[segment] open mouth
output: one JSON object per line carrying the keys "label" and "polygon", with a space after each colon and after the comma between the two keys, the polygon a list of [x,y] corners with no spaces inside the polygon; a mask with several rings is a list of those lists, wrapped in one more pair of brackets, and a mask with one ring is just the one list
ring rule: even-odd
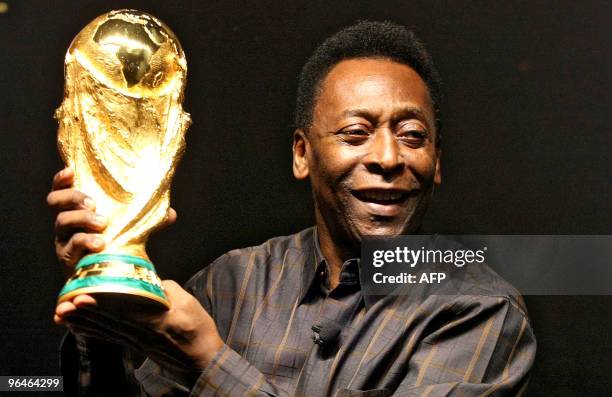
{"label": "open mouth", "polygon": [[390,189],[366,189],[362,190],[356,190],[350,191],[354,196],[361,201],[378,204],[385,205],[389,205],[400,204],[404,202],[409,196],[409,192],[404,190]]}

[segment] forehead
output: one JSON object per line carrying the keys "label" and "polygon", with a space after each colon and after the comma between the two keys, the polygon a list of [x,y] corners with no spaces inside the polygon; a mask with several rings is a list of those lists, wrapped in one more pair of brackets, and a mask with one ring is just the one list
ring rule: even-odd
{"label": "forehead", "polygon": [[433,116],[433,107],[427,86],[421,77],[410,66],[382,58],[356,58],[342,61],[334,66],[322,82],[321,89],[315,108],[315,117],[323,117],[353,108],[366,108],[370,111],[380,113],[388,113],[409,106],[421,109],[424,114]]}

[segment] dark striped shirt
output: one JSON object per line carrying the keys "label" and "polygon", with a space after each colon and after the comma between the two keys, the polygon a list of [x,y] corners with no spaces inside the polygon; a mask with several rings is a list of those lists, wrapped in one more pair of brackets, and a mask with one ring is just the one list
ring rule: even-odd
{"label": "dark striped shirt", "polygon": [[[432,294],[375,296],[363,295],[359,277],[358,259],[347,261],[342,267],[339,284],[331,291],[328,285],[326,263],[320,251],[315,227],[291,236],[274,238],[259,246],[230,251],[195,275],[185,286],[213,317],[225,345],[194,383],[176,378],[149,359],[135,372],[125,354],[115,350],[114,362],[109,350],[94,352],[90,341],[81,341],[79,349],[80,389],[95,395],[105,395],[102,389],[115,387],[123,390],[119,395],[133,394],[203,396],[448,396],[516,396],[524,393],[536,350],[536,342],[520,296],[515,290],[488,268],[482,267],[468,279],[474,282],[466,289],[470,294]],[[93,359],[110,363],[95,369]],[[135,379],[137,384],[132,389],[127,379]],[[63,350],[71,350],[68,340]],[[118,374],[126,371],[124,380]]]}

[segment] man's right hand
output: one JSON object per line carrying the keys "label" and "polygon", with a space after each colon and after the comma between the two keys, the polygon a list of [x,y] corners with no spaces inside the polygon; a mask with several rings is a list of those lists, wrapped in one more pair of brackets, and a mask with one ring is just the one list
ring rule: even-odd
{"label": "man's right hand", "polygon": [[57,212],[55,224],[55,247],[58,260],[64,265],[64,269],[67,274],[71,274],[76,263],[85,255],[92,252],[99,252],[105,247],[105,241],[98,235],[107,227],[108,219],[95,213],[95,203],[90,197],[72,187],[74,180],[74,172],[68,167],[55,174],[52,185],[52,190],[47,197],[47,204]]}
{"label": "man's right hand", "polygon": [[[105,243],[100,234],[105,230],[109,220],[95,212],[96,206],[94,201],[85,194],[73,188],[74,176],[74,171],[68,167],[55,174],[52,185],[52,190],[47,197],[47,204],[57,212],[55,224],[55,246],[57,258],[64,266],[64,270],[67,276],[71,275],[74,267],[82,257],[89,253],[98,252],[104,249]],[[175,222],[177,217],[175,209],[169,208],[165,221],[161,226],[163,228]]]}

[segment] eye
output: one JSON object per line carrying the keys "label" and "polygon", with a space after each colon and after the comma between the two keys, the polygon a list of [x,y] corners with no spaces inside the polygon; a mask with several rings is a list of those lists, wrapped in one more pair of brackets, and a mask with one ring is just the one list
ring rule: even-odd
{"label": "eye", "polygon": [[425,142],[428,138],[428,131],[421,126],[411,123],[403,125],[397,133],[397,137],[404,143],[412,147],[418,147],[423,146]]}
{"label": "eye", "polygon": [[407,136],[414,138],[420,139],[424,139],[427,137],[427,133],[423,131],[417,130],[410,130],[409,132],[408,130]]}
{"label": "eye", "polygon": [[361,124],[354,124],[337,131],[336,135],[340,136],[342,140],[353,144],[357,144],[362,142],[368,139],[371,134],[371,132],[368,126]]}

